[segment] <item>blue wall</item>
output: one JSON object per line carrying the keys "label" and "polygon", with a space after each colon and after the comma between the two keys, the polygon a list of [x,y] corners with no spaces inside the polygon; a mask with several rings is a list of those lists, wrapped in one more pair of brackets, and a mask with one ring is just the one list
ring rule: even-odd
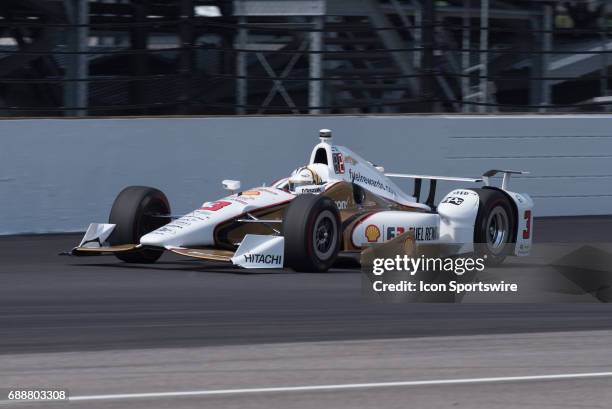
{"label": "blue wall", "polygon": [[[512,180],[511,187],[531,194],[536,203],[536,216],[612,214],[612,115],[569,116],[379,116],[243,117],[104,119],[29,119],[0,121],[0,233],[81,231],[92,221],[105,222],[116,194],[124,187],[135,184],[155,186],[163,190],[171,200],[174,213],[183,213],[224,194],[220,183],[222,179],[240,179],[245,187],[272,181],[287,174],[294,168],[307,162],[312,146],[318,142],[318,129],[326,127],[334,131],[335,142],[349,147],[374,163],[383,165],[388,171],[475,177],[490,168],[529,170],[531,175]],[[458,184],[442,184],[438,198]]]}

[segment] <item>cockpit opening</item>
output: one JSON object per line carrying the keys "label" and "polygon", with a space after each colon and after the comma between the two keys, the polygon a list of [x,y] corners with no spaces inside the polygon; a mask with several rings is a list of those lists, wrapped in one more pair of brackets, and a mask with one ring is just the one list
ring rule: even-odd
{"label": "cockpit opening", "polygon": [[326,150],[324,148],[320,148],[316,151],[313,163],[318,163],[328,165],[328,161],[327,154]]}

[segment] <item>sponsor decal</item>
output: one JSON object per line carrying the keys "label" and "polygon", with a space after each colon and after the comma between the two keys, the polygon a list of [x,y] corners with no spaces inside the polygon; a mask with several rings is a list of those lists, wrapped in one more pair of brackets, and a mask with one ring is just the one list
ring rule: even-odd
{"label": "sponsor decal", "polygon": [[452,192],[454,196],[455,195],[463,196],[472,195],[477,195],[477,193],[473,191],[469,190],[456,190]]}
{"label": "sponsor decal", "polygon": [[278,195],[278,193],[271,189],[263,188],[259,189],[259,190],[267,192],[274,195]]}
{"label": "sponsor decal", "polygon": [[343,155],[342,153],[333,153],[332,158],[333,156],[333,162],[334,170],[336,174],[344,174],[345,172],[344,160]]}
{"label": "sponsor decal", "polygon": [[344,210],[348,208],[348,200],[338,200],[334,202],[336,203],[336,205],[339,210]]}
{"label": "sponsor decal", "polygon": [[239,198],[229,197],[231,198],[227,198],[227,200],[238,203],[245,205],[249,204],[248,203],[247,201],[238,199]]}
{"label": "sponsor decal", "polygon": [[386,240],[390,240],[408,231],[412,231],[414,235],[416,241],[432,241],[438,239],[438,228],[434,226],[428,227],[412,227],[408,228],[402,227],[395,227],[391,226],[385,228],[386,236]]}
{"label": "sponsor decal", "polygon": [[320,193],[324,191],[325,190],[324,186],[320,186],[316,187],[301,187],[297,189],[299,193]]}
{"label": "sponsor decal", "polygon": [[451,196],[452,197],[448,197],[441,202],[443,203],[447,203],[455,205],[461,205],[464,201],[464,199],[459,197]]}
{"label": "sponsor decal", "polygon": [[361,183],[369,186],[388,191],[390,193],[395,194],[394,190],[390,187],[379,180],[375,179],[365,176],[358,172],[351,169],[349,169],[349,175],[353,183]]}
{"label": "sponsor decal", "polygon": [[200,210],[207,211],[217,211],[223,208],[231,205],[233,203],[226,201],[217,201],[215,202],[209,203],[205,203],[205,205],[204,206],[200,208]]}
{"label": "sponsor decal", "polygon": [[242,192],[241,196],[258,196],[262,193],[260,191],[254,190],[249,190]]}
{"label": "sponsor decal", "polygon": [[405,229],[402,227],[387,227],[386,232],[387,236],[387,240],[393,239],[394,238],[404,233]]}
{"label": "sponsor decal", "polygon": [[414,231],[415,239],[418,241],[430,241],[437,240],[439,236],[438,233],[438,228],[434,226],[430,227],[421,227],[411,228],[410,230]]}
{"label": "sponsor decal", "polygon": [[264,264],[275,265],[282,265],[282,255],[261,254],[253,253],[244,254],[245,262],[250,263]]}
{"label": "sponsor decal", "polygon": [[380,237],[380,232],[379,228],[375,225],[371,224],[366,227],[365,231],[365,235],[369,243],[370,242],[377,242]]}

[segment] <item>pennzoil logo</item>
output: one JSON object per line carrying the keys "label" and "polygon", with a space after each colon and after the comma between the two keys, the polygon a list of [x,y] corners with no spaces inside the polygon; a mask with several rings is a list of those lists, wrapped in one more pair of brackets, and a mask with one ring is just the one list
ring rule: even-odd
{"label": "pennzoil logo", "polygon": [[375,225],[371,224],[366,227],[365,231],[365,235],[369,243],[370,242],[377,242],[380,237],[380,232],[379,228]]}
{"label": "pennzoil logo", "polygon": [[258,196],[262,193],[260,191],[254,190],[249,190],[242,192],[242,195],[245,196]]}

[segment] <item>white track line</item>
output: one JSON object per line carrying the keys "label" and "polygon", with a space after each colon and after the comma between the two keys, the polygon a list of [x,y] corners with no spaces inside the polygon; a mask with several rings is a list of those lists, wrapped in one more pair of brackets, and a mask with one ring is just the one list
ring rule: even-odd
{"label": "white track line", "polygon": [[210,390],[146,393],[141,393],[106,395],[100,395],[80,396],[70,397],[70,401],[104,400],[107,399],[135,399],[163,397],[200,396],[278,392],[322,391],[367,388],[378,388],[406,386],[449,385],[480,383],[493,383],[523,381],[591,378],[606,377],[612,377],[612,372],[601,372],[597,373],[581,373],[502,377],[454,379],[411,381],[345,384],[279,387],[236,389]]}
{"label": "white track line", "polygon": [[[75,401],[119,400],[130,399],[141,399],[175,397],[245,394],[289,392],[344,390],[354,389],[400,387],[443,385],[453,385],[487,383],[500,383],[509,382],[577,379],[591,378],[612,377],[612,372],[597,372],[593,373],[558,374],[502,377],[451,379],[434,380],[406,381],[367,383],[342,384],[320,385],[256,388],[209,390],[181,391],[138,393],[95,395],[71,396],[68,400]],[[0,404],[33,403],[33,401],[9,401],[3,400]]]}

